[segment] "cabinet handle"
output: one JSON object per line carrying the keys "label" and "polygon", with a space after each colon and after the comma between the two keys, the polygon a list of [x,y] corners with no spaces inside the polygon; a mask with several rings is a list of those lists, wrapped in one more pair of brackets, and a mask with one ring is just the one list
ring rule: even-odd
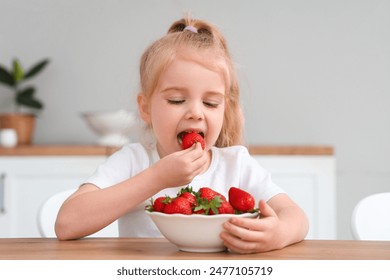
{"label": "cabinet handle", "polygon": [[1,214],[6,212],[5,207],[5,177],[6,177],[5,173],[1,173],[0,176],[0,212]]}

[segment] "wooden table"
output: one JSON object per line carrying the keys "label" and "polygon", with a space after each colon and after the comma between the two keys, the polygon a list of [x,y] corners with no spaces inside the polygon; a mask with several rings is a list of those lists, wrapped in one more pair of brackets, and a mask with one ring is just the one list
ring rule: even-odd
{"label": "wooden table", "polygon": [[288,259],[303,260],[390,260],[390,241],[364,241],[342,240],[305,240],[282,249],[264,253],[240,255],[228,252],[210,253],[192,253],[179,251],[175,246],[164,239],[158,238],[87,238],[71,241],[59,241],[53,238],[5,238],[0,240],[0,259],[5,260],[78,260],[82,259],[93,260],[105,259],[103,260],[124,260],[128,259],[139,260],[177,259],[188,260],[206,260],[210,259],[235,260],[254,260],[258,259],[277,260],[284,260]]}

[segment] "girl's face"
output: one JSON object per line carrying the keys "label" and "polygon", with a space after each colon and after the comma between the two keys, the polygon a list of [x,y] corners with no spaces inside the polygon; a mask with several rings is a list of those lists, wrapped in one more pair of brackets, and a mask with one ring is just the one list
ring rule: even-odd
{"label": "girl's face", "polygon": [[222,73],[212,71],[193,61],[181,59],[175,59],[162,74],[159,80],[158,84],[149,101],[141,94],[138,99],[141,116],[152,128],[157,141],[157,147],[160,157],[163,157],[174,152],[181,150],[181,138],[184,132],[193,131],[201,133],[204,137],[206,144],[205,151],[209,150],[215,143],[220,133],[223,124],[225,104],[225,82]]}

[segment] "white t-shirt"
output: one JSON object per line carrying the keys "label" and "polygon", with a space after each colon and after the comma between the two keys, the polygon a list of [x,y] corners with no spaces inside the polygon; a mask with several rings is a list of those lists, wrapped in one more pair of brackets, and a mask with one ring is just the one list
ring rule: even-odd
{"label": "white t-shirt", "polygon": [[[256,160],[251,156],[246,148],[242,146],[231,146],[233,147],[220,148],[212,147],[212,158],[210,166],[206,172],[195,177],[192,182],[188,184],[195,191],[202,187],[209,187],[222,194],[228,197],[228,191],[231,186],[239,187],[247,191],[253,195],[257,204],[260,199],[268,200],[277,194],[284,192],[281,188],[274,184],[271,178],[270,173],[260,166]],[[95,172],[86,182],[91,183],[101,188],[105,188],[123,181],[134,176],[149,167],[160,159],[156,149],[148,149],[139,143],[133,143],[127,145],[109,157],[106,162],[100,165]],[[146,214],[144,208],[150,201],[148,200],[138,206],[130,212],[118,219],[119,231],[119,236],[124,237],[151,237],[162,236],[152,221]],[[177,193],[183,186],[178,187],[165,189],[155,195],[154,198],[167,195],[175,197]]]}

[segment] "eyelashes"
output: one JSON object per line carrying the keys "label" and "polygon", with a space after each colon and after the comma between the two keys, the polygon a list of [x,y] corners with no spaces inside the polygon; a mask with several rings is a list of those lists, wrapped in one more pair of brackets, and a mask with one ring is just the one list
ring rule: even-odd
{"label": "eyelashes", "polygon": [[186,100],[167,100],[168,104],[177,105],[183,104],[185,101]]}
{"label": "eyelashes", "polygon": [[[168,104],[175,105],[180,105],[185,103],[187,101],[185,100],[173,100],[169,99],[167,100]],[[211,108],[217,108],[219,105],[219,103],[206,101],[203,101],[203,103],[206,107]]]}

